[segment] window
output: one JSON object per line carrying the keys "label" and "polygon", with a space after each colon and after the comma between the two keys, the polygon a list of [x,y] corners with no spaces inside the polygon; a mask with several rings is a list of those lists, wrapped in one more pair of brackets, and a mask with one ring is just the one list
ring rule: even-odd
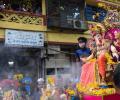
{"label": "window", "polygon": [[[85,26],[83,22],[79,22],[82,21],[84,21],[84,12],[85,0],[46,0],[47,2],[47,14],[48,18],[47,22],[48,20],[47,25],[49,27],[53,27],[70,29],[77,29],[86,30],[86,24]],[[77,26],[80,26],[78,27],[77,27],[73,24],[76,24],[73,22],[78,21],[78,24],[81,24]]]}
{"label": "window", "polygon": [[63,0],[47,0],[47,10],[48,16],[53,17],[59,17],[67,19],[67,18],[78,19],[82,19],[83,14],[84,15],[83,11],[84,9],[85,1],[83,0],[65,0],[67,1]]}
{"label": "window", "polygon": [[60,8],[62,14],[65,14],[66,19],[67,18],[78,19],[82,19],[82,18],[84,15],[83,11],[84,9],[84,4],[85,6],[84,2],[85,4],[84,0],[66,0],[68,1],[61,0],[61,5],[60,6],[61,10]]}
{"label": "window", "polygon": [[57,74],[69,74],[70,70],[70,68],[57,68]]}
{"label": "window", "polygon": [[47,68],[47,75],[55,75],[55,68]]}

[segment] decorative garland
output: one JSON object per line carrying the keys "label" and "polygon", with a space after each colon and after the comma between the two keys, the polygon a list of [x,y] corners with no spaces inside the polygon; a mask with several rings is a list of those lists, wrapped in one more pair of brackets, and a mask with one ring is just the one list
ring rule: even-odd
{"label": "decorative garland", "polygon": [[118,0],[117,1],[115,0],[96,0],[98,3],[98,7],[100,7],[107,10],[119,9],[120,5],[120,1],[119,3]]}

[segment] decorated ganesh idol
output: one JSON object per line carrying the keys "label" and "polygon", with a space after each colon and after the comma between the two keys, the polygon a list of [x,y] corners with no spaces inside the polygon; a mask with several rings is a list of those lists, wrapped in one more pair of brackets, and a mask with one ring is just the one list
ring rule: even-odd
{"label": "decorated ganesh idol", "polygon": [[[100,26],[96,26],[96,27],[92,34],[93,38],[93,39],[90,40],[89,45],[90,48],[92,53],[91,54],[89,57],[83,59],[81,58],[85,63],[82,67],[82,71],[79,84],[77,86],[80,92],[81,91],[87,93],[87,92],[91,93],[95,93],[94,90],[99,90],[104,89],[108,91],[106,93],[110,91],[112,91],[111,93],[115,92],[114,91],[114,88],[109,88],[109,83],[113,81],[107,78],[111,76],[113,72],[111,67],[113,66],[110,66],[116,63],[111,59],[113,59],[111,55],[110,54],[109,49],[111,44],[111,40],[107,39],[104,38],[104,32]],[[109,70],[110,69],[112,70]]]}
{"label": "decorated ganesh idol", "polygon": [[103,37],[103,34],[100,27],[98,26],[97,26],[95,31],[93,33],[93,39],[95,40],[90,43],[94,42],[93,43],[93,47],[92,45],[90,48],[92,52],[92,53],[88,58],[84,59],[81,58],[81,60],[87,61],[86,62],[82,67],[82,73],[80,79],[80,83],[86,87],[88,88],[90,86],[91,88],[91,85],[98,84],[96,85],[106,86],[105,78],[106,76],[106,72],[107,60],[106,55],[108,52],[108,48],[105,44],[105,41]]}
{"label": "decorated ganesh idol", "polygon": [[115,89],[113,87],[112,80],[112,76],[114,71],[114,67],[118,62],[119,64],[120,58],[120,29],[113,24],[109,21],[110,18],[110,16],[108,20],[107,18],[104,23],[94,25],[91,27],[90,28],[90,32],[92,36],[92,38],[89,43],[89,46],[91,50],[91,54],[89,57],[85,58],[81,58],[81,60],[85,62],[83,66],[82,67],[82,71],[79,84],[77,84],[78,91],[80,91],[91,94],[102,95],[102,94],[106,95],[115,93]]}
{"label": "decorated ganesh idol", "polygon": [[[109,81],[106,81],[108,77],[107,75],[108,75],[109,70],[108,70],[111,65],[116,63],[111,59],[113,59],[109,52],[110,51],[110,47],[111,43],[112,43],[110,39],[104,38],[105,34],[105,31],[101,28],[103,27],[99,25],[95,25],[97,26],[94,26],[94,28],[91,32],[93,37],[89,43],[90,44],[89,47],[90,48],[92,53],[89,57],[85,59],[86,58],[81,58],[85,63],[82,67],[82,71],[80,79],[79,86],[81,86],[83,90],[87,91],[91,91],[90,90],[95,88],[102,89],[100,88],[105,89],[109,88],[108,83],[113,79],[109,79]],[[111,72],[112,74],[112,71]]]}

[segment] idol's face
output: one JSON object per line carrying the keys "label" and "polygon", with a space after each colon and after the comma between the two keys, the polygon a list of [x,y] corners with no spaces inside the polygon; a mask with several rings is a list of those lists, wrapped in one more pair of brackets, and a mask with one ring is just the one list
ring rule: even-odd
{"label": "idol's face", "polygon": [[113,36],[110,32],[109,35],[108,35],[111,40],[113,39]]}
{"label": "idol's face", "polygon": [[102,35],[100,34],[96,34],[94,37],[96,44],[101,44],[102,42]]}

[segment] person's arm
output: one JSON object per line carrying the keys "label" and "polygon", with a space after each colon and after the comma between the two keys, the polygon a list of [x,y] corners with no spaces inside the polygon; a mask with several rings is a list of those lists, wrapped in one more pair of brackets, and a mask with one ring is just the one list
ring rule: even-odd
{"label": "person's arm", "polygon": [[93,52],[89,57],[85,58],[80,58],[80,60],[84,61],[82,62],[87,62],[88,61],[94,57]]}

